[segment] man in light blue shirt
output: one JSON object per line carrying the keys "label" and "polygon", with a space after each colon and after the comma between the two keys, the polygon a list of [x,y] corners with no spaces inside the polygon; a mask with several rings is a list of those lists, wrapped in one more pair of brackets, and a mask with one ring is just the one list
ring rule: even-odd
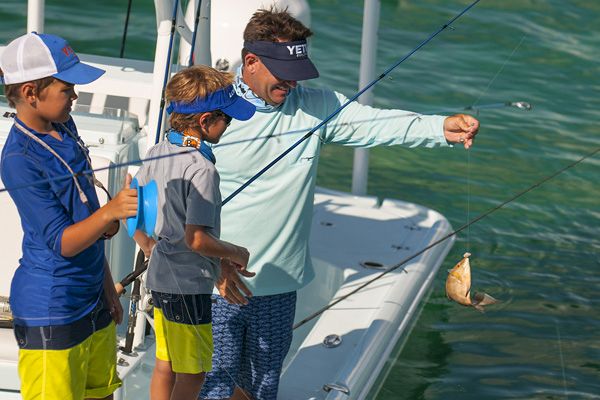
{"label": "man in light blue shirt", "polygon": [[[297,291],[315,278],[308,247],[318,160],[322,143],[333,143],[364,147],[379,145],[394,145],[434,147],[460,143],[469,149],[480,125],[474,117],[460,114],[449,117],[416,115],[399,110],[381,110],[353,102],[313,135],[297,147],[222,208],[222,238],[246,246],[252,255],[247,269],[257,275],[247,280],[225,266],[217,286],[221,295],[213,306],[213,327],[214,343],[213,372],[208,374],[201,396],[206,399],[244,399],[276,399],[281,366],[291,341]],[[313,33],[286,12],[275,10],[259,10],[251,19],[244,32],[243,64],[238,71],[235,84],[237,93],[258,107],[255,116],[248,122],[233,122],[214,151],[219,163],[222,195],[226,198],[255,174],[348,100],[342,94],[326,89],[313,89],[300,86],[296,81],[317,78],[319,73],[308,57],[306,39]]]}

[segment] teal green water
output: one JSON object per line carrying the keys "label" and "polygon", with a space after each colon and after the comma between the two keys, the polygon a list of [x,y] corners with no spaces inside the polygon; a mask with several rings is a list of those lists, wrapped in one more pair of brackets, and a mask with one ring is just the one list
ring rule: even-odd
{"label": "teal green water", "polygon": [[[422,315],[399,358],[389,361],[392,368],[377,399],[600,399],[600,232],[600,155],[582,163],[462,232],[440,271]],[[528,100],[535,107],[530,113],[512,109],[487,110],[479,115],[482,127],[473,150],[380,148],[372,150],[368,193],[419,203],[443,213],[456,228],[564,166],[600,146],[598,122],[600,118],[600,2],[588,0],[485,0],[405,63],[375,87],[375,105],[425,112],[516,100]],[[362,14],[362,0],[311,0],[314,37],[311,53],[323,76],[312,85],[327,85],[350,96],[357,90]],[[46,31],[67,37],[78,51],[118,56],[126,2],[114,0],[88,3],[71,0],[48,0]],[[383,71],[469,3],[461,0],[382,0],[377,70]],[[473,286],[503,300],[484,314],[447,302],[443,288],[446,273],[468,248],[472,252]],[[151,2],[134,1],[126,57],[152,59],[155,18]],[[318,184],[340,190],[350,190],[352,150],[334,146],[323,149]],[[26,8],[22,0],[2,0],[0,7],[0,43],[24,32]]]}

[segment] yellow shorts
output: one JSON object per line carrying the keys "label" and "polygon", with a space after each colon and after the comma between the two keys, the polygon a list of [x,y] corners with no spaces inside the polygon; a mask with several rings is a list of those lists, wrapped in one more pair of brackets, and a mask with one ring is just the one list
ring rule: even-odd
{"label": "yellow shorts", "polygon": [[117,375],[116,366],[116,326],[112,321],[107,327],[93,333],[82,342],[70,348],[61,350],[42,350],[20,349],[18,370],[21,381],[21,394],[24,400],[40,399],[45,400],[80,400],[86,398],[103,398],[108,396],[121,386],[121,381]]}
{"label": "yellow shorts", "polygon": [[197,374],[210,371],[212,368],[212,356],[213,348],[212,327],[212,323],[194,324],[180,323],[171,321],[166,318],[161,308],[154,308],[154,320],[156,340],[156,358],[165,361],[171,362],[171,370],[176,373]]}

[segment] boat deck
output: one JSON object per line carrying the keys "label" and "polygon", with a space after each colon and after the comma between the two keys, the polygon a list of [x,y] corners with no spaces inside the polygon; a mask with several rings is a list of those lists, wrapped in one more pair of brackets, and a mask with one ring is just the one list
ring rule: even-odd
{"label": "boat deck", "polygon": [[[454,241],[449,239],[341,302],[315,319],[296,330],[290,352],[285,364],[278,397],[282,399],[348,399],[347,395],[338,390],[324,391],[325,384],[337,384],[348,389],[353,399],[366,399],[379,374],[383,373],[387,359],[398,342],[402,342],[409,334],[441,263]],[[311,253],[316,272],[315,280],[299,292],[296,321],[302,320],[330,302],[342,296],[450,232],[450,224],[437,212],[409,203],[387,199],[379,207],[375,198],[353,196],[317,187],[311,239]],[[122,393],[124,399],[146,398],[153,364],[153,342],[151,338],[147,342],[147,355],[140,351],[139,360],[127,358],[129,374]],[[336,347],[327,347],[322,343],[329,335],[338,335],[342,342]],[[376,268],[364,268],[367,263]]]}

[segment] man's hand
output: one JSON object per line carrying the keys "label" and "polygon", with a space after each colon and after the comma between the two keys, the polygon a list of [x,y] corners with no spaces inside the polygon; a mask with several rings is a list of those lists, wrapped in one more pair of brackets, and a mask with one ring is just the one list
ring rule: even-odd
{"label": "man's hand", "polygon": [[241,279],[239,275],[247,277],[251,277],[255,276],[255,273],[247,271],[245,266],[237,265],[226,259],[221,259],[221,273],[219,278],[215,284],[221,296],[231,304],[236,304],[245,305],[249,303],[245,296],[251,297],[252,293]]}
{"label": "man's hand", "polygon": [[462,143],[467,150],[472,146],[475,136],[478,132],[479,126],[479,121],[475,118],[466,114],[457,114],[452,116],[447,117],[444,122],[444,136],[449,143]]}

